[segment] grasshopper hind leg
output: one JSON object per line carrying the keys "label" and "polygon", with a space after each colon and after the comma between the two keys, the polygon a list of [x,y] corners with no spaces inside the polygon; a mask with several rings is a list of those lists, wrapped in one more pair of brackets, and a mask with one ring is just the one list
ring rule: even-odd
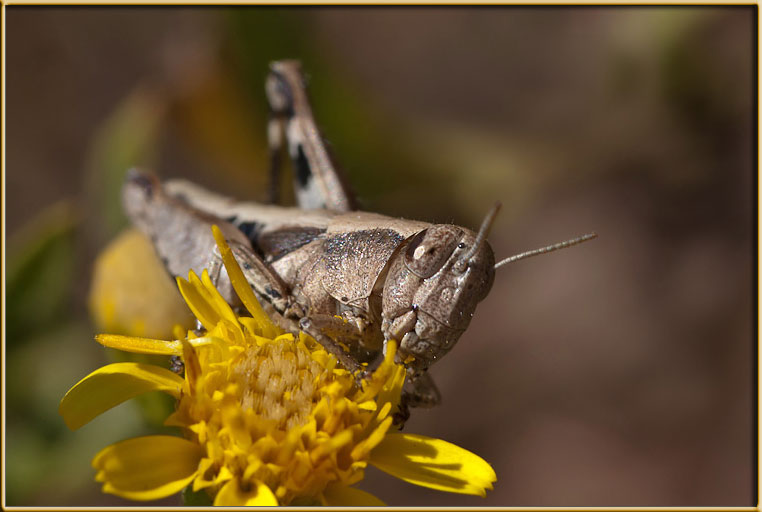
{"label": "grasshopper hind leg", "polygon": [[296,61],[284,60],[271,63],[270,72],[265,84],[265,88],[270,110],[270,118],[268,126],[268,140],[271,162],[271,200],[279,191],[279,174],[282,147],[286,147],[293,167],[294,187],[297,200],[301,207],[312,209],[319,208],[345,212],[355,210],[356,204],[354,195],[335,163],[326,145],[314,119],[306,90],[305,81],[300,64]]}
{"label": "grasshopper hind leg", "polygon": [[285,122],[284,117],[276,113],[272,112],[268,124],[267,129],[270,164],[268,197],[268,201],[272,204],[278,204],[280,195],[283,134],[285,127]]}

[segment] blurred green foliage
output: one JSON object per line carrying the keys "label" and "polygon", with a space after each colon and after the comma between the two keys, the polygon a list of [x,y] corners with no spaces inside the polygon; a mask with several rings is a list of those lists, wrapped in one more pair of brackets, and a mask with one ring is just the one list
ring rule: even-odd
{"label": "blurred green foliage", "polygon": [[73,280],[75,261],[75,236],[79,221],[72,201],[63,201],[53,205],[30,220],[26,228],[8,243],[14,250],[9,254],[6,278],[6,349],[11,353],[25,340],[45,333],[53,329],[65,318]]}
{"label": "blurred green foliage", "polygon": [[127,224],[121,205],[121,189],[126,170],[134,167],[155,168],[161,141],[163,122],[166,109],[166,100],[154,89],[144,86],[140,86],[120,102],[97,130],[88,149],[86,158],[84,184],[87,203],[91,211],[99,213],[89,218],[88,227],[96,232],[90,234],[102,243],[112,237]]}

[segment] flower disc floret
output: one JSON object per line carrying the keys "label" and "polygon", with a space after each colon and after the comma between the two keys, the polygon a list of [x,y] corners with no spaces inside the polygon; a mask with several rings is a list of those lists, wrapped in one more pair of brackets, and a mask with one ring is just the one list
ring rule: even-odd
{"label": "flower disc floret", "polygon": [[168,424],[181,426],[191,433],[191,440],[205,447],[206,454],[199,464],[203,469],[193,482],[193,490],[207,489],[217,497],[229,495],[223,489],[230,486],[238,493],[257,489],[262,483],[272,491],[279,503],[289,503],[298,498],[309,499],[319,495],[331,483],[350,485],[362,479],[372,450],[378,445],[391,426],[392,401],[377,402],[379,391],[400,387],[404,378],[404,369],[394,365],[391,352],[384,363],[387,377],[384,382],[371,383],[363,390],[358,389],[353,375],[337,366],[335,358],[306,336],[296,341],[290,333],[271,339],[261,338],[240,325],[227,324],[212,336],[212,343],[196,350],[189,343],[184,356],[186,367],[195,367],[196,378],[188,379],[187,389],[180,398],[177,410],[168,420]]}

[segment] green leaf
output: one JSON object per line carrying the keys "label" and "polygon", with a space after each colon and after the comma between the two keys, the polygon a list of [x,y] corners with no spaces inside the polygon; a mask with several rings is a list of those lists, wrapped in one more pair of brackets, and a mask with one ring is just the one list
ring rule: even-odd
{"label": "green leaf", "polygon": [[34,218],[8,243],[9,249],[6,288],[6,326],[7,346],[10,350],[32,337],[51,329],[60,320],[70,299],[75,261],[75,231],[79,223],[77,212],[70,201],[62,201],[47,208]]}
{"label": "green leaf", "polygon": [[193,492],[192,485],[188,485],[182,492],[183,503],[185,506],[206,507],[212,506],[212,501],[205,489],[202,489],[197,492]]}

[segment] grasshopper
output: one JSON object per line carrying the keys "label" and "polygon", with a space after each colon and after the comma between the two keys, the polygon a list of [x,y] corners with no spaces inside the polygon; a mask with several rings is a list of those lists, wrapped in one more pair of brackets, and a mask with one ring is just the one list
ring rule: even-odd
{"label": "grasshopper", "polygon": [[487,236],[500,207],[498,202],[485,217],[478,232],[448,224],[433,224],[356,211],[354,197],[328,152],[313,117],[298,61],[280,61],[272,63],[265,87],[270,109],[268,128],[271,174],[270,198],[276,197],[280,158],[284,142],[294,170],[294,185],[299,208],[235,201],[179,179],[161,184],[154,176],[135,170],[129,171],[123,191],[124,207],[131,221],[151,239],[158,254],[171,276],[185,276],[191,268],[198,273],[206,268],[229,304],[239,304],[217,253],[210,227],[219,225],[256,296],[277,324],[292,332],[305,331],[325,347],[347,369],[364,378],[384,351],[389,340],[399,340],[398,361],[405,364],[408,372],[398,422],[405,422],[409,407],[429,407],[440,403],[440,395],[426,369],[451,350],[468,326],[478,302],[484,299],[492,287],[496,268],[508,262],[573,245],[592,238],[592,234],[511,257],[496,264]]}

